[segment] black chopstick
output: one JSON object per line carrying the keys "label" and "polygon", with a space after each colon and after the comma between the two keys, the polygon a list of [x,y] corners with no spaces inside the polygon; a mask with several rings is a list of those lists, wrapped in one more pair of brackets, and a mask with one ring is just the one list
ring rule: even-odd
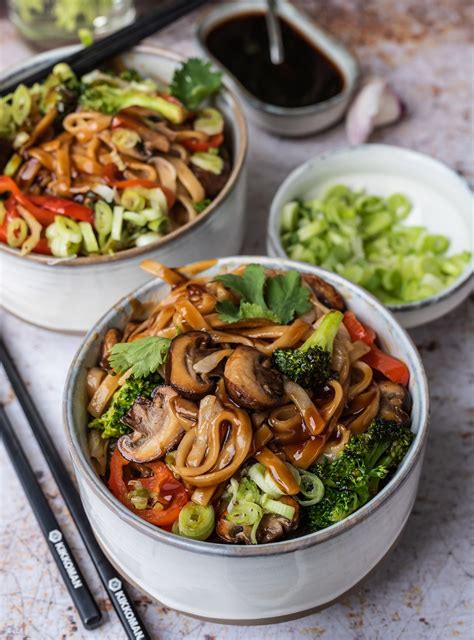
{"label": "black chopstick", "polygon": [[4,445],[21,484],[28,499],[51,553],[85,628],[91,630],[99,626],[102,622],[102,615],[94,599],[71,550],[64,534],[40,486],[16,435],[4,407],[0,404],[0,431]]}
{"label": "black chopstick", "polygon": [[0,339],[0,358],[15,393],[51,472],[67,506],[116,612],[128,638],[132,640],[152,640],[135,607],[122,583],[122,578],[104,555],[95,538],[77,490],[49,434],[48,430],[31,397],[4,343]]}
{"label": "black chopstick", "polygon": [[[105,61],[136,45],[142,40],[170,24],[187,13],[203,4],[208,0],[162,0],[158,9],[144,15],[131,24],[61,60],[66,63],[79,75],[86,73],[101,65]],[[41,81],[50,73],[55,63],[46,62],[18,72],[8,78],[6,82],[0,83],[0,95],[3,96],[12,92],[18,84],[22,83],[28,86]]]}

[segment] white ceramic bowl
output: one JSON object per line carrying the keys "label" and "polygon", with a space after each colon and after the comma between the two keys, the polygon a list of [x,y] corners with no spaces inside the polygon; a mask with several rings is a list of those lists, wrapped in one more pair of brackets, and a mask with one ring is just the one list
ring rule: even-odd
{"label": "white ceramic bowl", "polygon": [[[455,253],[465,250],[473,252],[473,195],[465,181],[444,164],[424,154],[394,146],[378,144],[369,144],[327,152],[309,160],[290,173],[276,193],[272,201],[267,234],[267,251],[270,256],[287,257],[279,237],[281,209],[288,202],[295,199],[317,198],[323,195],[327,188],[335,184],[344,184],[357,189],[365,188],[369,193],[386,196],[398,191],[406,194],[414,206],[405,223],[426,226],[431,232],[447,236],[451,241],[450,252]],[[434,320],[449,312],[466,298],[472,289],[472,262],[453,284],[436,295],[421,301],[406,304],[386,305],[404,327],[411,328]]]}
{"label": "white ceramic bowl", "polygon": [[[230,90],[224,88],[216,98],[217,107],[224,113],[227,134],[231,144],[233,157],[233,168],[227,184],[209,207],[191,223],[171,233],[153,244],[120,252],[113,256],[84,257],[52,265],[49,258],[35,254],[21,258],[19,251],[0,244],[0,256],[3,278],[1,301],[6,309],[23,319],[46,328],[61,331],[85,333],[92,324],[121,297],[151,277],[138,267],[143,258],[151,258],[174,266],[202,259],[210,255],[216,257],[237,253],[243,244],[245,206],[247,131],[244,116],[238,101]],[[125,63],[151,77],[156,76],[166,81],[170,80],[176,67],[183,59],[176,54],[156,47],[140,46],[121,56]],[[48,52],[29,60],[28,67],[42,60],[60,61],[76,48],[67,47]]]}
{"label": "white ceramic bowl", "polygon": [[[194,541],[167,533],[147,523],[127,510],[109,491],[95,473],[87,453],[86,369],[96,364],[102,339],[106,330],[114,326],[123,327],[132,310],[129,298],[124,299],[105,315],[88,333],[70,368],[64,392],[64,412],[69,447],[83,503],[98,541],[112,562],[125,578],[168,607],[193,615],[226,622],[251,623],[274,622],[286,616],[295,616],[329,604],[354,586],[376,566],[396,542],[406,523],[416,496],[428,429],[428,394],[427,383],[420,357],[411,340],[386,309],[369,294],[338,276],[317,268],[286,260],[256,257],[234,257],[220,260],[207,274],[211,275],[221,270],[255,262],[269,268],[296,269],[319,275],[338,288],[351,309],[374,328],[386,349],[406,362],[411,372],[410,391],[412,398],[412,429],[417,436],[396,475],[373,500],[346,519],[322,531],[290,540],[256,546],[233,546]],[[133,298],[143,302],[160,299],[170,288],[156,280],[145,285],[133,293]]]}
{"label": "white ceramic bowl", "polygon": [[336,63],[344,78],[344,88],[342,92],[330,99],[316,104],[297,108],[285,108],[263,102],[245,88],[235,76],[213,56],[206,45],[207,34],[216,26],[230,18],[245,14],[264,12],[267,6],[266,0],[243,0],[238,2],[228,2],[218,3],[200,22],[197,32],[198,41],[203,52],[208,57],[227,74],[234,89],[239,93],[248,109],[249,117],[260,127],[283,137],[304,136],[324,130],[340,120],[343,116],[348,106],[359,79],[359,67],[356,59],[343,45],[312,21],[310,17],[285,0],[278,0],[278,13],[299,32],[302,34],[331,60]]}

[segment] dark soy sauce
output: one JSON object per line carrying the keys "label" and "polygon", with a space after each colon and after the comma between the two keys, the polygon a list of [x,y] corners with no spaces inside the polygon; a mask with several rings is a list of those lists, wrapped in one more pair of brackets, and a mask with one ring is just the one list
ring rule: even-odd
{"label": "dark soy sauce", "polygon": [[214,27],[207,36],[206,43],[209,50],[241,83],[248,91],[265,103],[288,108],[303,107],[325,101],[341,93],[344,87],[344,79],[338,67],[289,23],[280,18],[285,59],[281,65],[273,65],[270,60],[268,36],[264,13],[241,14],[241,15],[222,22]]}

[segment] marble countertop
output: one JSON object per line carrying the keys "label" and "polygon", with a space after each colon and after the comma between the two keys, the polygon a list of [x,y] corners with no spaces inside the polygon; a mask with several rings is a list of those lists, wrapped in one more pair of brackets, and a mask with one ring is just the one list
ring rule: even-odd
{"label": "marble countertop", "polygon": [[[293,622],[263,627],[233,627],[201,622],[165,609],[134,589],[130,590],[154,638],[161,640],[297,640],[320,638],[327,640],[396,640],[400,638],[435,640],[472,637],[474,557],[472,551],[474,512],[472,467],[474,403],[474,301],[472,297],[442,320],[410,332],[423,357],[430,383],[432,406],[430,434],[418,498],[406,529],[395,552],[360,588],[326,611]],[[441,159],[474,183],[474,164],[470,110],[472,99],[472,49],[469,32],[473,9],[464,0],[445,0],[439,4],[424,0],[335,0],[329,3],[306,0],[297,3],[357,53],[364,71],[387,75],[401,94],[408,107],[408,117],[399,124],[377,132],[372,140],[413,148]],[[38,477],[107,616],[105,625],[91,633],[83,630],[10,465],[2,449],[1,476],[1,611],[0,636],[7,640],[28,639],[115,640],[124,636],[67,512],[4,376],[0,378],[0,399],[8,404],[8,413],[17,428]],[[61,417],[61,397],[66,371],[82,339],[45,331],[2,313],[2,333],[62,454],[69,465]],[[318,136],[296,141],[277,139],[250,127],[248,202],[248,231],[244,253],[264,253],[264,231],[271,196],[287,173],[310,156],[345,144],[344,127],[338,126]],[[196,52],[193,30],[199,15],[194,13],[152,40],[183,53]],[[6,19],[1,20],[0,68],[4,69],[31,55],[31,50],[19,39]]]}

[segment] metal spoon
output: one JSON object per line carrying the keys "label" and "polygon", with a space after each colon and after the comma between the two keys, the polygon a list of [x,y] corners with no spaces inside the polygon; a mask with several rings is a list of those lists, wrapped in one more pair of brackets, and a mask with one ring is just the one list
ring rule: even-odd
{"label": "metal spoon", "polygon": [[281,64],[284,60],[284,53],[281,30],[277,12],[277,0],[267,0],[266,22],[270,46],[270,54],[271,62],[275,65]]}

